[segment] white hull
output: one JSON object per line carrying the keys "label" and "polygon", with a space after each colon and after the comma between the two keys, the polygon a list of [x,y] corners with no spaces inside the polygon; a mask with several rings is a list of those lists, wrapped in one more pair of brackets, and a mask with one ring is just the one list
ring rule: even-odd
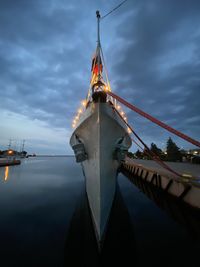
{"label": "white hull", "polygon": [[121,138],[123,138],[123,143],[128,149],[131,145],[131,140],[126,130],[126,125],[117,113],[109,103],[96,103],[92,102],[81,116],[80,121],[71,138],[70,143],[72,146],[76,143],[76,135],[84,145],[88,157],[89,158],[82,162],[86,178],[86,189],[93,220],[98,241],[100,242],[104,235],[110,212],[115,194],[116,184],[116,177],[120,162],[117,160],[113,159],[113,155],[116,148],[116,145]]}

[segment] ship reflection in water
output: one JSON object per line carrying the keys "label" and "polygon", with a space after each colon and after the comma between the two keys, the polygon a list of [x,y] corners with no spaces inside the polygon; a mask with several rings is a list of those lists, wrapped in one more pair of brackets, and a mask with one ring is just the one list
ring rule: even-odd
{"label": "ship reflection in water", "polygon": [[[92,266],[109,266],[117,264],[121,266],[128,266],[128,264],[134,260],[134,266],[145,266],[142,264],[148,264],[148,266],[153,266],[147,255],[141,259],[141,255],[138,252],[137,243],[134,236],[139,234],[134,231],[134,220],[130,216],[118,186],[110,217],[110,218],[106,235],[101,252],[98,249],[92,221],[86,194],[82,193],[82,198],[79,205],[76,210],[73,217],[66,241],[65,252],[65,266]],[[186,228],[192,239],[197,240],[200,238],[200,215],[198,210],[192,209],[171,196],[144,182],[135,178],[130,180],[146,195],[160,208],[166,212],[169,216]],[[178,258],[173,261],[181,263],[184,267],[184,258]],[[162,259],[163,252],[162,250],[160,262],[162,262],[162,266],[170,266],[166,263]],[[154,254],[159,262],[159,250]],[[180,248],[176,248],[177,254],[182,249]],[[128,173],[123,173],[124,175],[128,177]],[[190,265],[193,266],[192,259]],[[161,235],[159,239],[163,239]],[[147,244],[150,240],[146,240]],[[188,246],[188,253],[190,249]],[[187,247],[187,243],[184,245]],[[148,234],[146,238],[148,239]]]}
{"label": "ship reflection in water", "polygon": [[75,212],[73,217],[66,241],[65,254],[65,266],[112,266],[112,264],[120,264],[120,266],[128,266],[128,264],[132,259],[133,255],[136,264],[137,253],[136,255],[136,246],[133,231],[132,224],[127,210],[118,187],[111,212],[108,226],[102,248],[98,248],[92,220],[86,193],[83,193],[80,203]]}

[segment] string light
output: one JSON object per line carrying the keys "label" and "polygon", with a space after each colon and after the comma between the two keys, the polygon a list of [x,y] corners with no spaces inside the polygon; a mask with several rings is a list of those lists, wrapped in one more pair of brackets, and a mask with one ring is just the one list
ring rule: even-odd
{"label": "string light", "polygon": [[107,86],[105,86],[104,89],[106,92],[109,91],[109,87]]}
{"label": "string light", "polygon": [[[72,124],[72,128],[75,128],[76,127],[78,122],[80,118],[80,116],[83,112],[83,109],[81,108],[79,108],[76,115],[73,120]],[[120,114],[125,122],[127,122],[127,118],[124,111],[122,109],[120,105],[116,105],[116,109],[120,111],[121,111]],[[82,100],[81,102],[81,106],[83,106],[85,108],[87,104],[87,101],[86,100]],[[129,128],[130,127],[127,127],[127,131],[130,135],[131,131]],[[110,89],[108,87],[108,86],[103,87],[105,88],[105,91]]]}
{"label": "string light", "polygon": [[127,126],[127,130],[129,134],[132,133],[131,129],[128,127]]}
{"label": "string light", "polygon": [[[81,113],[83,113],[83,109],[80,107],[78,110],[76,115],[73,120],[72,124],[72,128],[75,128],[76,127],[78,122],[80,118]],[[82,100],[81,102],[81,106],[85,108],[87,104],[87,101],[86,100]]]}
{"label": "string light", "polygon": [[87,102],[85,101],[87,100],[83,100],[81,103],[83,107],[86,107]]}

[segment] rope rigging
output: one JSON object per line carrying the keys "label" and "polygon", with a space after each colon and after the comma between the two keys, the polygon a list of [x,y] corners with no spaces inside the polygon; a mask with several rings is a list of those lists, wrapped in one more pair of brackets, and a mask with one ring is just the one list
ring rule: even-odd
{"label": "rope rigging", "polygon": [[127,102],[127,101],[113,93],[113,92],[108,91],[107,94],[108,94],[119,101],[120,102],[126,106],[130,109],[134,111],[140,115],[151,121],[156,124],[172,133],[187,141],[196,146],[200,147],[200,142],[184,134],[168,125],[153,117],[147,113],[143,111],[135,106]]}
{"label": "rope rigging", "polygon": [[[164,123],[155,118],[148,114],[131,104],[126,101],[112,92],[111,91],[110,83],[109,82],[107,70],[103,54],[102,48],[101,46],[101,51],[103,62],[105,69],[106,78],[108,86],[108,90],[106,90],[107,94],[114,99],[120,102],[130,109],[134,111],[144,117],[163,128],[164,128],[169,131],[191,143],[195,145],[200,147],[200,142],[199,142],[180,132],[176,130]],[[116,108],[115,109],[118,114],[122,119],[127,126],[139,141],[144,147],[144,150],[133,138],[132,140],[139,148],[143,150],[143,152],[150,156],[152,160],[156,161],[158,164],[170,172],[174,174],[179,177],[182,177],[182,175],[171,168],[164,162],[161,160],[159,156],[152,151],[150,149],[136,133],[130,125],[124,119],[121,115]]]}
{"label": "rope rigging", "polygon": [[109,15],[120,7],[127,1],[129,0],[125,0],[122,2],[114,8],[109,12],[103,16],[102,15],[101,20],[108,16]]}
{"label": "rope rigging", "polygon": [[133,129],[128,123],[129,122],[126,122],[118,111],[119,110],[115,109],[118,114],[122,119],[124,122],[135,136],[140,142],[144,147],[146,149],[142,149],[142,148],[133,138],[132,140],[138,147],[144,151],[144,153],[145,153],[150,156],[152,160],[156,161],[159,165],[166,169],[170,172],[174,174],[179,177],[181,177],[183,176],[179,173],[175,171],[171,168],[165,163],[160,159],[158,155],[149,149],[149,148],[144,142],[136,133]]}
{"label": "rope rigging", "polygon": [[200,147],[200,142],[175,129],[161,121],[157,119],[145,112],[140,109],[132,104],[128,102],[119,96],[115,94],[112,92],[111,91],[110,83],[108,77],[107,70],[105,62],[103,55],[102,46],[101,48],[101,52],[103,60],[104,68],[105,66],[106,79],[109,87],[107,91],[106,89],[107,94],[109,95],[130,109],[147,119],[170,132],[176,135],[190,143],[198,147]]}
{"label": "rope rigging", "polygon": [[[195,140],[188,136],[176,130],[170,126],[162,122],[148,114],[141,110],[135,106],[129,103],[125,100],[112,92],[111,91],[110,82],[109,82],[107,70],[103,53],[102,47],[100,47],[100,51],[102,56],[103,64],[105,68],[105,73],[108,87],[106,91],[109,96],[125,105],[127,107],[140,115],[144,117],[163,128],[189,142],[196,146],[200,147],[200,143],[199,141]],[[131,131],[144,147],[144,149],[133,139],[132,139],[134,143],[148,155],[161,166],[170,172],[174,174],[179,177],[182,177],[182,175],[171,168],[164,162],[161,160],[159,156],[152,151],[150,149],[136,133],[130,125],[124,119],[121,115],[116,108],[116,101],[114,107],[118,114],[122,119],[127,126]]]}
{"label": "rope rigging", "polygon": [[[196,146],[200,147],[200,142],[184,134],[168,125],[157,119],[128,102],[119,96],[111,92],[111,88],[109,80],[106,66],[102,48],[100,42],[100,36],[99,31],[100,21],[109,15],[123,5],[127,0],[125,0],[122,2],[105,15],[101,17],[99,11],[96,11],[98,24],[97,25],[97,49],[96,54],[98,66],[98,77],[98,81],[100,81],[102,77],[102,70],[99,68],[104,65],[105,68],[106,84],[105,90],[108,96],[111,97],[112,101],[110,102],[113,102],[113,98],[115,100],[113,108],[115,109],[118,114],[122,119],[127,126],[134,135],[144,147],[144,150],[133,138],[133,142],[148,155],[161,166],[169,171],[179,177],[182,177],[182,175],[172,169],[165,163],[160,159],[160,157],[151,150],[149,148],[143,141],[136,133],[133,129],[121,115],[116,108],[116,101],[118,101],[133,111],[161,127],[176,135],[185,140]],[[94,81],[96,76],[94,75],[93,75],[91,80],[91,84],[90,85],[94,84]],[[102,56],[103,65],[101,65],[101,58]],[[88,98],[89,100],[90,91],[89,89]]]}

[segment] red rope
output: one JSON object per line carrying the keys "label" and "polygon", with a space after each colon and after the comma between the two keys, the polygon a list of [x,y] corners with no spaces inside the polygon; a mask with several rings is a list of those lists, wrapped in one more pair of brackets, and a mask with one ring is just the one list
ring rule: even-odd
{"label": "red rope", "polygon": [[200,147],[200,142],[196,140],[195,140],[190,137],[171,127],[155,118],[131,104],[126,101],[112,92],[108,91],[107,90],[107,94],[108,94],[119,101],[120,102],[132,110],[144,117],[156,124],[174,134],[191,143],[196,146]]}
{"label": "red rope", "polygon": [[143,145],[146,149],[146,153],[149,154],[150,157],[160,165],[164,168],[176,175],[180,177],[182,177],[182,175],[181,174],[177,172],[172,169],[157,156],[154,152],[149,149],[149,148],[143,141],[135,132],[129,125],[130,124],[126,123],[129,128],[132,132]]}
{"label": "red rope", "polygon": [[134,140],[132,139],[133,142],[148,155],[155,161],[164,168],[166,169],[177,176],[181,177],[183,176],[179,173],[170,168],[169,166],[160,159],[158,155],[156,155],[153,151],[152,152],[149,148],[143,141],[136,133],[133,129],[124,119],[118,111],[118,110],[114,108],[115,110],[124,122],[129,128],[131,131],[142,144],[146,150],[146,151]]}

